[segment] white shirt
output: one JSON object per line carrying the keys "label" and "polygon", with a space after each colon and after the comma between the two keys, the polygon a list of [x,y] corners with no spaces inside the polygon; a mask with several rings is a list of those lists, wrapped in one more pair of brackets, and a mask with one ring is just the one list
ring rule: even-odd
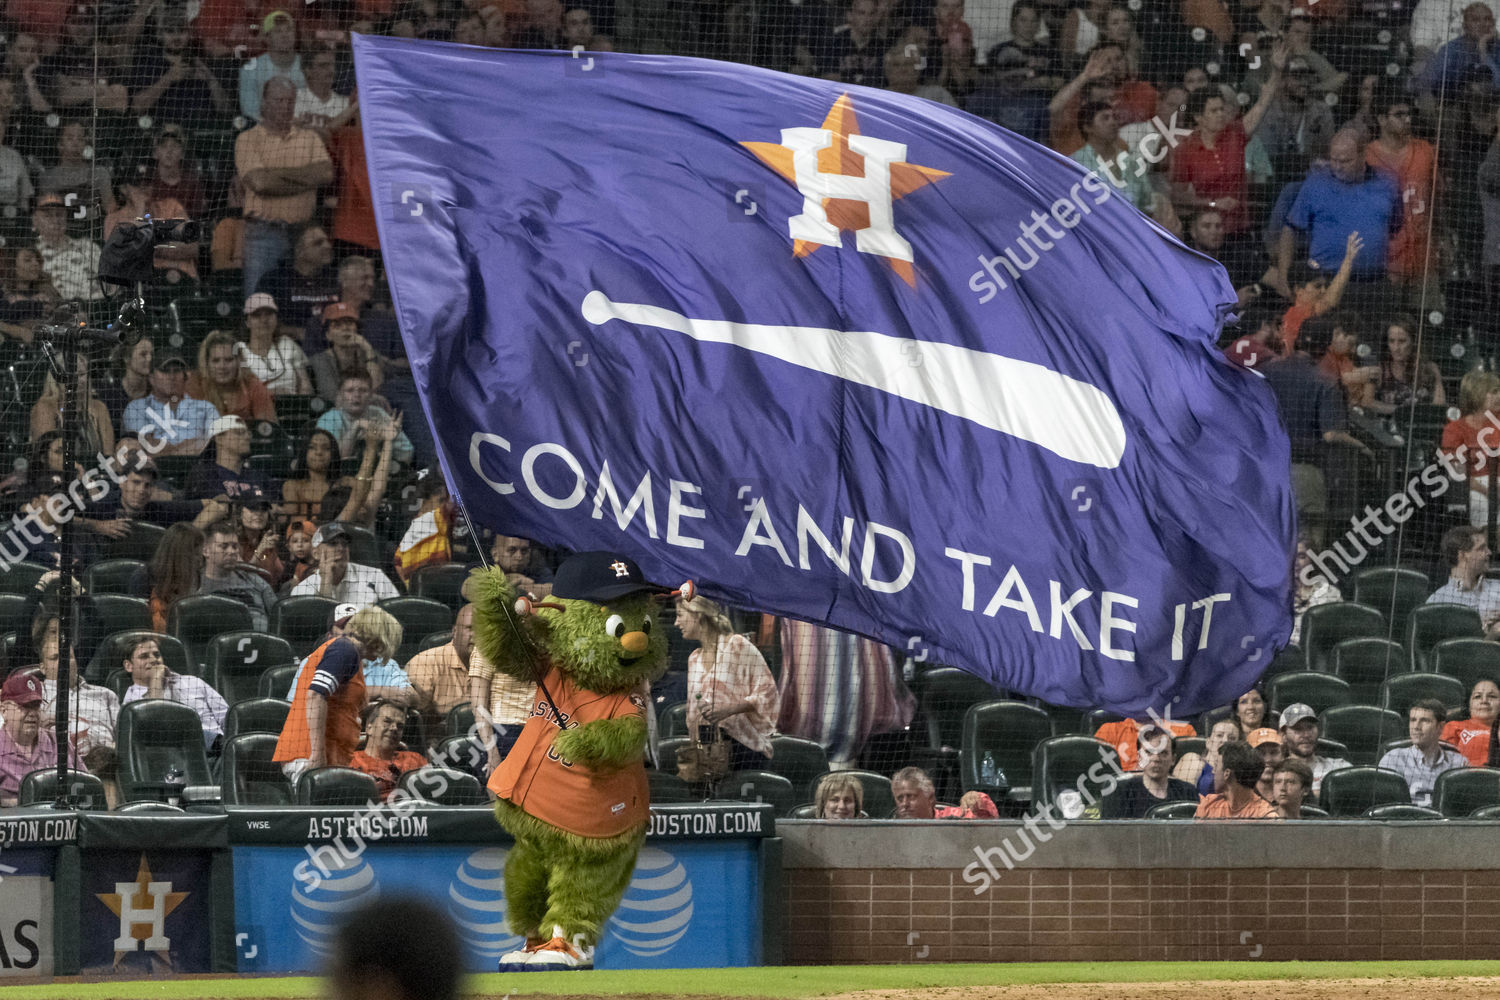
{"label": "white shirt", "polygon": [[35,246],[41,258],[43,270],[52,281],[63,300],[90,300],[102,298],[103,293],[97,280],[100,246],[84,238],[68,237],[60,247],[38,240]]}
{"label": "white shirt", "polygon": [[[69,718],[70,733],[80,757],[85,755],[93,748],[115,746],[115,731],[120,705],[119,699],[112,690],[82,681],[75,689],[75,695],[69,706]],[[57,680],[43,680],[43,690],[46,700],[41,708],[43,721],[48,725],[55,717]]]}
{"label": "white shirt", "polygon": [[[161,698],[185,705],[193,709],[199,716],[206,742],[212,742],[212,738],[222,734],[224,722],[229,707],[225,699],[202,679],[189,675],[182,675],[167,669]],[[121,706],[148,698],[148,689],[142,684],[133,684],[127,691]]]}
{"label": "white shirt", "polygon": [[[348,564],[344,580],[333,588],[331,596],[336,602],[354,604],[359,609],[379,601],[400,596],[396,588],[385,574],[373,567],[352,562]],[[291,592],[291,596],[320,595],[321,575],[315,571],[294,587]]]}
{"label": "white shirt", "polygon": [[250,350],[247,343],[241,341],[236,346],[242,365],[265,384],[266,388],[272,395],[295,394],[297,390],[298,373],[307,369],[307,358],[301,347],[289,337],[283,335],[274,340],[270,353],[264,358]]}
{"label": "white shirt", "polygon": [[[304,127],[319,126],[326,124],[346,111],[350,104],[349,97],[332,91],[327,101],[318,98],[310,89],[303,87],[297,93],[293,113],[294,121],[299,121]],[[301,121],[305,115],[314,117],[309,121]]]}

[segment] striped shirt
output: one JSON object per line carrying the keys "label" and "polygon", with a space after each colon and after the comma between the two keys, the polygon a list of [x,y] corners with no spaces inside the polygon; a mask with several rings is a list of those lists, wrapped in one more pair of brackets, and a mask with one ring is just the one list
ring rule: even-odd
{"label": "striped shirt", "polygon": [[[161,698],[186,705],[194,710],[199,717],[206,742],[222,734],[228,707],[226,700],[206,682],[200,678],[189,675],[181,675],[166,669]],[[121,706],[147,699],[149,695],[147,687],[140,684],[134,684],[127,690]]]}
{"label": "striped shirt", "polygon": [[[395,586],[384,573],[374,567],[351,562],[347,566],[344,580],[333,588],[330,597],[340,603],[349,603],[361,608],[383,600],[400,596]],[[313,572],[294,587],[291,592],[291,596],[320,595],[321,573]]]}
{"label": "striped shirt", "polygon": [[1430,808],[1435,784],[1439,776],[1446,771],[1468,766],[1468,760],[1455,749],[1439,744],[1435,761],[1429,762],[1423,752],[1415,746],[1396,748],[1386,753],[1379,761],[1379,767],[1398,771],[1406,779],[1413,804]]}
{"label": "striped shirt", "polygon": [[[110,689],[81,681],[75,687],[69,708],[71,737],[80,755],[87,755],[92,749],[102,747],[111,748],[115,746],[115,732],[120,703],[118,696]],[[49,720],[55,717],[57,680],[43,680],[44,703],[42,707],[42,717]]]}

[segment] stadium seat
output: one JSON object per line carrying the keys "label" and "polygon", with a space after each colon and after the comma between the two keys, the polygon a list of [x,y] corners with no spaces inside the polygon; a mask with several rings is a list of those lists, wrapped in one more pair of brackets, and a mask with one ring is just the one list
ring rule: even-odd
{"label": "stadium seat", "polygon": [[444,737],[463,736],[471,732],[475,725],[475,714],[471,703],[463,702],[456,706],[447,713],[444,720]]}
{"label": "stadium seat", "polygon": [[675,771],[648,769],[647,776],[650,789],[650,799],[652,803],[686,803],[699,801],[699,797],[694,794],[692,788],[675,774]]}
{"label": "stadium seat", "polygon": [[1311,607],[1303,614],[1300,643],[1306,658],[1306,670],[1322,672],[1331,670],[1331,653],[1336,644],[1348,639],[1363,637],[1386,638],[1388,630],[1385,617],[1375,608],[1352,602],[1336,602]]}
{"label": "stadium seat", "polygon": [[22,594],[0,593],[0,631],[20,633],[24,631],[29,634],[32,623],[26,619],[26,612],[32,603],[28,597]]}
{"label": "stadium seat", "polygon": [[678,702],[665,706],[657,715],[657,730],[659,739],[687,736],[686,710],[687,702]]}
{"label": "stadium seat", "polygon": [[817,819],[817,808],[815,803],[807,803],[796,807],[789,812],[786,818],[791,819]]}
{"label": "stadium seat", "polygon": [[96,594],[90,596],[89,602],[104,634],[130,630],[151,630],[153,623],[150,607],[146,600],[121,594]]}
{"label": "stadium seat", "polygon": [[100,644],[84,672],[85,679],[92,683],[103,684],[113,671],[122,667],[126,656],[126,650],[141,638],[151,638],[156,641],[162,657],[169,669],[180,674],[200,675],[195,663],[190,661],[186,649],[180,640],[173,636],[146,630],[131,630],[108,635]]}
{"label": "stadium seat", "polygon": [[379,790],[374,778],[360,771],[345,767],[327,766],[305,770],[300,776],[295,789],[295,805],[362,806],[379,800]]}
{"label": "stadium seat", "polygon": [[823,775],[814,779],[807,790],[806,797],[816,803],[818,786],[824,779],[833,774],[855,778],[861,786],[863,802],[862,808],[868,817],[880,819],[891,817],[895,811],[896,805],[893,793],[892,782],[890,778],[875,772],[860,770],[842,770]]}
{"label": "stadium seat", "polygon": [[86,591],[92,595],[111,594],[130,595],[129,587],[131,580],[138,571],[145,568],[146,563],[140,560],[123,558],[105,560],[90,565],[85,569],[83,578]]}
{"label": "stadium seat", "polygon": [[772,805],[776,817],[782,817],[799,802],[792,782],[782,775],[760,770],[742,770],[730,773],[718,781],[715,787],[715,798],[748,802],[762,802]]}
{"label": "stadium seat", "polygon": [[[401,742],[409,749],[420,752],[426,747],[428,743],[426,730],[421,711],[415,708],[409,708],[406,712],[406,717],[401,736]],[[469,734],[467,730],[463,733],[450,734],[456,736],[465,736]]]}
{"label": "stadium seat", "polygon": [[401,624],[403,631],[403,643],[395,658],[405,664],[418,650],[419,638],[445,628],[451,628],[456,614],[442,603],[424,598],[408,596],[388,599],[379,602],[377,606],[389,613]]}
{"label": "stadium seat", "polygon": [[1342,705],[1329,708],[1319,714],[1320,736],[1345,744],[1348,752],[1346,759],[1356,765],[1375,765],[1379,758],[1381,744],[1408,732],[1407,720],[1396,712],[1370,705]]}
{"label": "stadium seat", "polygon": [[481,783],[471,774],[451,768],[430,765],[404,773],[396,785],[418,800],[443,805],[484,805],[488,798]]}
{"label": "stadium seat", "polygon": [[1332,818],[1329,813],[1318,807],[1308,805],[1304,805],[1301,811],[1303,820],[1319,820]]}
{"label": "stadium seat", "polygon": [[[362,526],[348,522],[337,522],[344,530],[349,540],[351,562],[372,566],[383,571],[387,568],[387,563],[382,559],[379,541],[371,530]],[[449,614],[450,625],[453,616]]]}
{"label": "stadium seat", "polygon": [[412,596],[438,601],[448,607],[455,614],[466,603],[460,591],[470,572],[470,567],[462,563],[443,564],[423,566],[416,571],[409,582],[409,591]]}
{"label": "stadium seat", "polygon": [[[989,701],[971,706],[964,716],[960,748],[960,779],[962,790],[981,790],[999,802],[1003,797],[1012,801],[1030,801],[1032,794],[1032,753],[1038,743],[1052,736],[1052,722],[1043,710],[1020,701]],[[990,754],[1005,780],[999,784],[987,784],[981,779],[985,753]]]}
{"label": "stadium seat", "polygon": [[318,396],[285,394],[274,397],[278,419],[282,427],[291,438],[299,440],[303,437],[324,407],[323,401]]}
{"label": "stadium seat", "polygon": [[[1206,738],[1201,736],[1193,737],[1180,737],[1173,739],[1174,757],[1179,760],[1191,752],[1203,757],[1206,753]],[[1211,726],[1209,729],[1199,731],[1211,731]]]}
{"label": "stadium seat", "polygon": [[270,698],[286,700],[290,703],[289,694],[298,670],[298,664],[290,664],[271,668],[262,673],[257,685],[256,696],[262,698]]}
{"label": "stadium seat", "polygon": [[1475,810],[1468,818],[1490,821],[1500,820],[1500,805],[1489,805]]}
{"label": "stadium seat", "polygon": [[1271,681],[1268,691],[1268,713],[1276,714],[1291,704],[1303,703],[1320,713],[1331,707],[1347,704],[1351,701],[1350,685],[1342,679],[1326,673],[1301,672],[1278,676]]}
{"label": "stadium seat", "polygon": [[1362,813],[1362,818],[1377,821],[1401,821],[1446,820],[1442,813],[1432,809],[1414,805],[1400,803],[1374,806]]}
{"label": "stadium seat", "polygon": [[205,676],[231,704],[238,700],[255,695],[260,677],[267,668],[298,662],[286,640],[272,634],[252,631],[229,632],[216,636],[208,643],[205,658]]}
{"label": "stadium seat", "polygon": [[[148,562],[159,547],[165,535],[165,529],[156,525],[140,521],[131,521],[129,532],[122,538],[105,540],[102,553],[107,560],[120,560],[124,559]],[[161,459],[156,459],[157,465],[161,468]]]}
{"label": "stadium seat", "polygon": [[13,565],[0,575],[0,593],[22,595],[29,595],[44,574],[51,571],[49,567],[34,563],[23,562]]}
{"label": "stadium seat", "polygon": [[1451,770],[1439,775],[1434,787],[1432,807],[1449,817],[1466,817],[1485,806],[1500,805],[1500,769],[1485,767],[1469,767]]}
{"label": "stadium seat", "polygon": [[1349,749],[1341,742],[1324,737],[1320,737],[1315,745],[1317,755],[1332,759],[1349,759]]}
{"label": "stadium seat", "polygon": [[432,756],[433,762],[451,768],[469,773],[482,783],[486,782],[488,778],[486,772],[488,757],[483,745],[477,738],[466,736],[455,736],[442,741]]}
{"label": "stadium seat", "polygon": [[[108,810],[105,788],[99,777],[84,771],[68,770],[66,786],[70,804],[75,808],[86,810]],[[18,806],[51,805],[57,799],[58,783],[58,773],[55,766],[31,771],[22,777],[19,789]]]}
{"label": "stadium seat", "polygon": [[1427,698],[1436,698],[1451,712],[1467,703],[1468,692],[1457,678],[1437,673],[1409,673],[1393,677],[1382,686],[1379,702],[1382,706],[1398,713],[1405,718],[1410,707],[1415,701]]}
{"label": "stadium seat", "polygon": [[1406,780],[1399,772],[1372,766],[1356,766],[1332,771],[1323,777],[1320,789],[1319,804],[1332,816],[1359,816],[1372,807],[1391,804],[1411,804],[1410,793]]}
{"label": "stadium seat", "polygon": [[184,814],[188,811],[182,807],[155,800],[139,800],[141,801],[126,802],[117,806],[112,812],[126,814]]}
{"label": "stadium seat", "polygon": [[277,735],[264,732],[245,732],[226,740],[220,765],[222,802],[226,805],[286,805],[291,803],[292,789],[279,764],[272,760],[278,740]]}
{"label": "stadium seat", "polygon": [[201,723],[196,712],[188,706],[161,699],[146,699],[121,706],[116,731],[120,791],[124,801],[152,800],[165,801],[167,788],[164,778],[174,768],[181,772],[186,785],[212,784]]}
{"label": "stadium seat", "polygon": [[253,631],[253,624],[250,610],[245,604],[231,598],[214,594],[200,594],[182,598],[174,602],[168,610],[167,632],[184,642],[190,660],[201,667],[206,661],[209,645],[214,638],[226,632]]}
{"label": "stadium seat", "polygon": [[1276,654],[1271,661],[1262,677],[1263,683],[1269,683],[1270,679],[1283,674],[1301,672],[1308,670],[1306,656],[1301,647],[1295,644],[1289,644]]}
{"label": "stadium seat", "polygon": [[1110,723],[1124,721],[1125,717],[1118,713],[1103,709],[1096,709],[1085,712],[1080,721],[1080,727],[1078,731],[1080,735],[1092,736],[1103,726]]}
{"label": "stadium seat", "polygon": [[286,640],[297,657],[303,658],[310,654],[322,641],[329,631],[337,603],[330,599],[314,595],[284,597],[272,607],[268,631]]}
{"label": "stadium seat", "polygon": [[1097,798],[1102,789],[1090,786],[1086,776],[1095,765],[1100,765],[1094,775],[1114,775],[1113,766],[1118,766],[1117,755],[1109,744],[1089,736],[1072,735],[1053,737],[1043,740],[1035,746],[1033,757],[1032,801],[1034,810],[1056,806],[1059,792],[1076,789],[1082,778],[1091,795]]}
{"label": "stadium seat", "polygon": [[954,667],[940,666],[924,672],[921,685],[920,707],[927,729],[927,747],[931,749],[948,748],[957,749],[961,744],[964,715],[973,704],[1004,698],[1004,694],[973,674]]}
{"label": "stadium seat", "polygon": [[1471,608],[1455,604],[1438,603],[1420,605],[1412,610],[1409,616],[1405,643],[1415,672],[1433,670],[1430,660],[1433,647],[1442,640],[1463,637],[1482,638],[1483,631],[1479,614]]}
{"label": "stadium seat", "polygon": [[1357,703],[1374,703],[1378,700],[1381,686],[1389,677],[1407,672],[1410,668],[1407,652],[1399,643],[1376,637],[1358,637],[1341,641],[1333,648],[1330,661],[1331,673],[1349,683],[1351,691],[1351,700]]}
{"label": "stadium seat", "polygon": [[270,697],[254,697],[231,703],[226,715],[224,730],[224,738],[226,742],[241,734],[252,733],[262,733],[281,734],[291,703],[285,699]]}
{"label": "stadium seat", "polygon": [[1145,815],[1145,819],[1166,820],[1192,820],[1195,816],[1198,805],[1198,802],[1182,801],[1175,801],[1161,803],[1150,808]]}
{"label": "stadium seat", "polygon": [[133,676],[123,668],[117,668],[111,672],[102,685],[114,693],[122,702],[128,690],[133,684]]}
{"label": "stadium seat", "polygon": [[1483,677],[1500,679],[1500,642],[1474,637],[1442,639],[1432,647],[1428,662],[1435,672],[1456,678],[1465,689],[1465,698],[1477,680]]}
{"label": "stadium seat", "polygon": [[1354,601],[1377,609],[1391,623],[1393,637],[1405,636],[1408,617],[1412,609],[1425,602],[1434,589],[1426,575],[1416,570],[1392,567],[1375,567],[1359,571],[1354,578]]}
{"label": "stadium seat", "polygon": [[[826,752],[822,746],[814,741],[792,736],[778,735],[771,738],[773,756],[763,764],[762,769],[787,778],[794,788],[805,788],[815,778],[828,771]],[[675,769],[675,757],[673,763]]]}
{"label": "stadium seat", "polygon": [[452,628],[432,633],[422,638],[417,647],[418,652],[446,645],[452,641]]}

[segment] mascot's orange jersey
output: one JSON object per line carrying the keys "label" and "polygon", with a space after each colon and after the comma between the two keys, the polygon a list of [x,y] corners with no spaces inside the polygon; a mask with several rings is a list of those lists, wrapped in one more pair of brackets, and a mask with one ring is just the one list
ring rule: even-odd
{"label": "mascot's orange jersey", "polygon": [[562,727],[572,728],[598,720],[644,715],[644,703],[632,692],[604,695],[582,689],[553,666],[543,681],[557,703],[552,706],[539,686],[530,715],[517,742],[491,777],[487,788],[536,818],[576,835],[595,838],[613,837],[644,823],[648,820],[649,789],[643,761],[635,762],[618,771],[599,773],[560,757],[553,749],[554,738]]}

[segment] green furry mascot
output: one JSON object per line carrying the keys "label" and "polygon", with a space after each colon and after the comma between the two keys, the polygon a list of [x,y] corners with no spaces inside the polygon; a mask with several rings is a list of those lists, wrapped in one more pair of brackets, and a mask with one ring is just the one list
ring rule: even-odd
{"label": "green furry mascot", "polygon": [[[648,824],[648,785],[644,764],[647,735],[644,682],[661,675],[667,664],[666,641],[652,626],[661,589],[647,584],[634,562],[609,553],[587,552],[568,557],[555,574],[552,600],[537,602],[516,592],[499,569],[478,573],[474,625],[476,646],[498,670],[538,685],[532,711],[518,740],[489,781],[499,821],[515,840],[505,867],[505,894],[511,930],[527,939],[524,948],[501,956],[499,972],[590,968],[605,923],[627,889]],[[692,593],[691,582],[675,593]]]}

